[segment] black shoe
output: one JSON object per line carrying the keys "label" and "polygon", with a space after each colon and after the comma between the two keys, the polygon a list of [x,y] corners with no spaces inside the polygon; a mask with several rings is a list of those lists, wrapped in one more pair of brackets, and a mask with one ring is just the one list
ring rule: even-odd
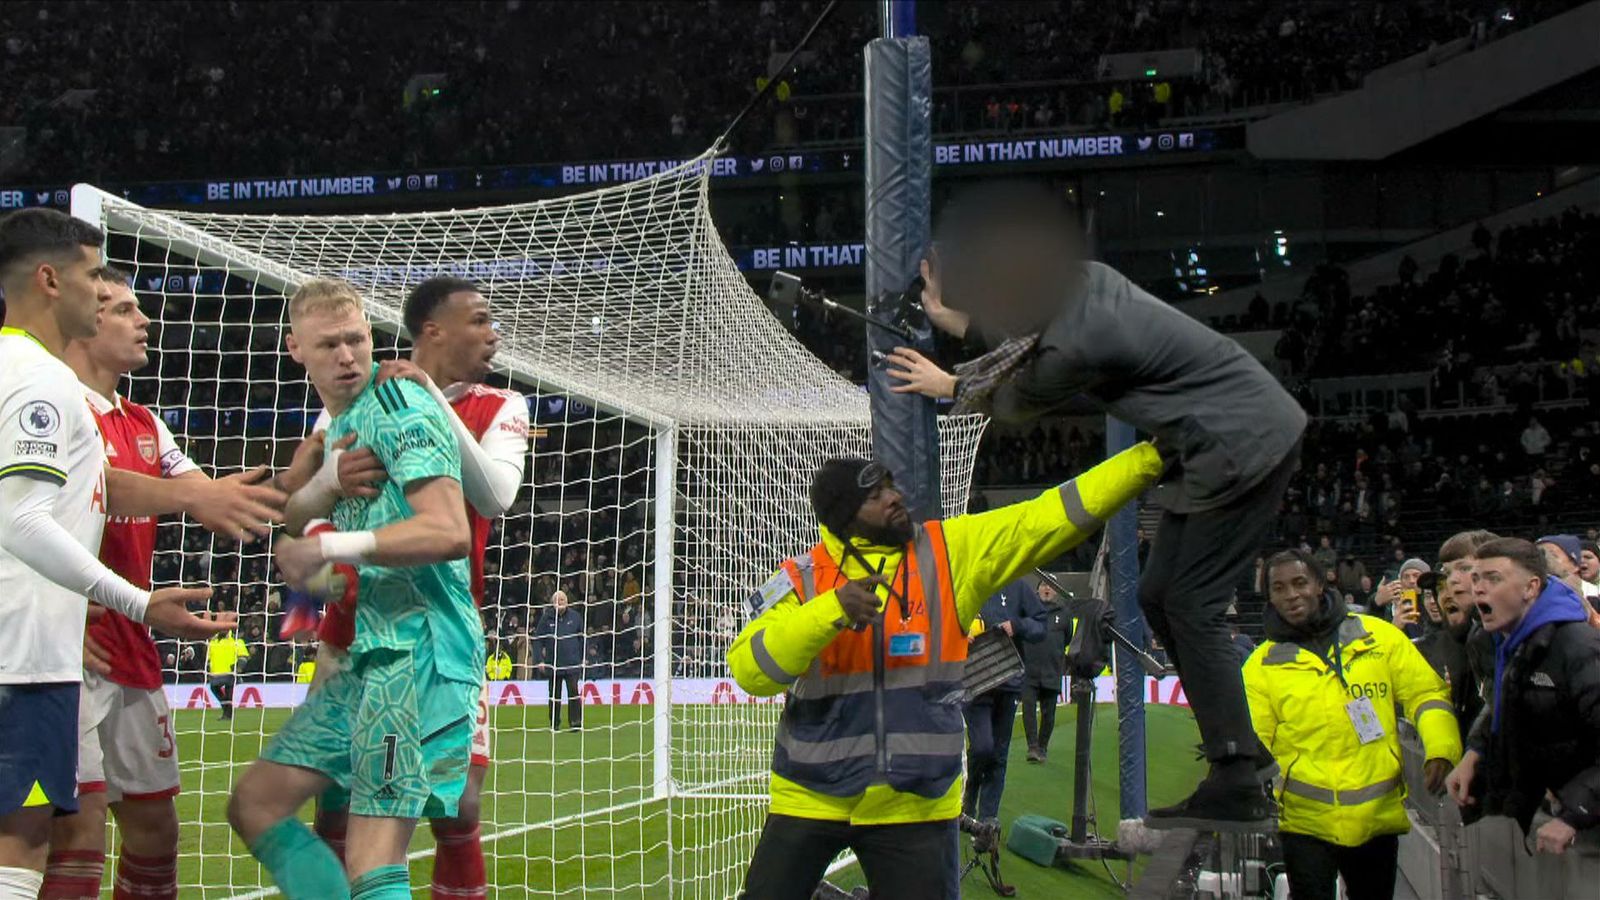
{"label": "black shoe", "polygon": [[1276,806],[1261,785],[1229,783],[1214,775],[1208,775],[1189,798],[1173,806],[1150,810],[1145,819],[1146,826],[1153,830],[1188,828],[1205,831],[1250,832],[1267,831],[1273,827]]}
{"label": "black shoe", "polygon": [[1026,756],[1027,763],[1039,763],[1043,762],[1043,757],[1039,749],[1034,746],[1030,746],[1027,751]]}

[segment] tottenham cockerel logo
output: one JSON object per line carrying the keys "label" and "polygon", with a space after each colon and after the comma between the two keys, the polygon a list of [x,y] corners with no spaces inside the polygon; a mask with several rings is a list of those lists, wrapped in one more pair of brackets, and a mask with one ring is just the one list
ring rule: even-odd
{"label": "tottenham cockerel logo", "polygon": [[61,418],[57,409],[50,403],[43,401],[33,401],[24,406],[20,414],[20,426],[24,432],[34,437],[42,438],[51,436],[57,431],[61,423]]}

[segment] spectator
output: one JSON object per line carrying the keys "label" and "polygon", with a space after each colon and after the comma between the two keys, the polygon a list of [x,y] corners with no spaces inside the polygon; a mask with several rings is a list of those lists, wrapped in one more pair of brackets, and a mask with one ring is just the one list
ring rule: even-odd
{"label": "spectator", "polygon": [[1552,441],[1551,437],[1537,418],[1530,418],[1529,423],[1523,431],[1520,440],[1523,451],[1531,460],[1542,461]]}
{"label": "spectator", "polygon": [[1048,581],[1041,581],[1035,589],[1046,613],[1044,638],[1036,642],[1023,642],[1021,646],[1024,664],[1024,672],[1021,695],[1021,707],[1024,730],[1027,742],[1027,762],[1040,763],[1047,761],[1049,743],[1054,730],[1055,715],[1066,669],[1066,649],[1072,630],[1071,610]]}
{"label": "spectator", "polygon": [[1579,575],[1587,587],[1583,591],[1583,595],[1590,600],[1591,605],[1597,605],[1594,592],[1590,588],[1600,588],[1600,546],[1594,539],[1586,539],[1580,542],[1580,554]]}
{"label": "spectator", "polygon": [[1449,790],[1468,821],[1487,815],[1504,815],[1516,820],[1539,853],[1564,854],[1582,832],[1600,825],[1600,633],[1587,625],[1584,604],[1575,591],[1547,574],[1543,553],[1526,540],[1502,538],[1479,547],[1473,575],[1475,599],[1486,631],[1496,636],[1492,693],[1471,732],[1468,750],[1448,780]]}
{"label": "spectator", "polygon": [[1313,552],[1313,557],[1317,561],[1320,571],[1335,570],[1338,563],[1339,557],[1338,551],[1334,548],[1332,535],[1325,532],[1320,535],[1318,548]]}
{"label": "spectator", "polygon": [[1337,584],[1341,592],[1365,596],[1367,592],[1363,588],[1361,580],[1368,577],[1368,572],[1364,562],[1358,559],[1352,551],[1347,549],[1340,558],[1336,567],[1337,575]]}
{"label": "spectator", "polygon": [[1256,648],[1256,643],[1252,638],[1242,633],[1239,627],[1239,616],[1237,611],[1230,610],[1228,617],[1228,622],[1230,634],[1230,639],[1239,657],[1239,663],[1242,667]]}
{"label": "spectator", "polygon": [[[964,789],[963,814],[997,825],[1018,701],[1025,680],[1020,668],[1010,680],[970,699],[963,709],[968,739],[967,777]],[[1020,655],[1024,643],[1041,643],[1046,637],[1047,613],[1033,587],[1025,580],[1017,580],[993,595],[983,605],[971,631],[973,637],[990,630],[1002,631],[1012,642]]]}
{"label": "spectator", "polygon": [[539,671],[549,680],[549,705],[551,729],[560,729],[561,688],[565,687],[568,705],[568,723],[572,730],[581,729],[582,709],[579,684],[586,655],[584,647],[585,639],[583,617],[568,605],[567,593],[559,589],[551,595],[551,605],[545,611],[538,624],[535,636],[539,644]]}
{"label": "spectator", "polygon": [[1479,682],[1468,653],[1468,642],[1476,621],[1472,577],[1478,548],[1498,537],[1492,533],[1481,529],[1459,533],[1446,540],[1439,550],[1440,578],[1423,578],[1421,585],[1435,589],[1443,620],[1441,626],[1416,641],[1418,649],[1450,687],[1452,702],[1463,742],[1483,706]]}
{"label": "spectator", "polygon": [[1393,623],[1413,639],[1423,635],[1421,592],[1418,585],[1423,575],[1431,574],[1431,568],[1422,559],[1408,558],[1401,563],[1397,577],[1391,580],[1386,578],[1373,593],[1373,611],[1384,611],[1391,616]]}
{"label": "spectator", "polygon": [[1537,545],[1545,560],[1548,574],[1564,583],[1582,596],[1592,608],[1600,598],[1600,587],[1596,587],[1583,580],[1580,574],[1582,551],[1581,541],[1575,535],[1550,535],[1539,539]]}
{"label": "spectator", "polygon": [[1427,789],[1438,792],[1462,751],[1445,684],[1401,632],[1379,618],[1347,614],[1333,595],[1323,590],[1315,558],[1295,549],[1272,556],[1266,565],[1270,604],[1265,614],[1266,641],[1251,657],[1243,671],[1256,733],[1285,769],[1279,827],[1290,891],[1297,900],[1333,899],[1341,876],[1351,900],[1390,900],[1394,894],[1399,835],[1409,831],[1396,708],[1413,721],[1425,744]]}

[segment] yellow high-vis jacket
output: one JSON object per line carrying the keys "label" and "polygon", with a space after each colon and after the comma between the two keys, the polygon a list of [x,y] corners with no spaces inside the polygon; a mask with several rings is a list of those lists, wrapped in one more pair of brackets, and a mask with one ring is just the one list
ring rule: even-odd
{"label": "yellow high-vis jacket", "polygon": [[[959,626],[967,630],[989,596],[1001,588],[1087,539],[1106,519],[1160,477],[1164,464],[1152,444],[1143,442],[1031,500],[977,514],[954,517],[942,523]],[[840,632],[834,625],[844,614],[835,591],[826,589],[804,604],[787,585],[787,574],[781,569],[767,587],[784,592],[743,628],[728,652],[728,663],[739,686],[755,696],[774,696],[787,690],[791,683],[775,679],[761,666],[752,647],[753,636],[761,632],[764,662],[799,677]],[[864,825],[934,821],[956,818],[960,814],[962,783],[958,777],[943,797],[931,799],[895,790],[885,783],[873,783],[861,794],[844,798],[818,793],[773,773],[770,786],[771,813]],[[896,572],[906,547],[880,547],[858,539],[853,542],[874,571]],[[872,575],[854,555],[845,557],[840,539],[825,528],[819,528],[829,556],[841,564],[844,577],[853,581]],[[879,588],[880,610],[889,592]]]}
{"label": "yellow high-vis jacket", "polygon": [[[1345,847],[1359,846],[1377,836],[1406,833],[1410,824],[1402,802],[1406,795],[1396,713],[1397,704],[1421,734],[1427,759],[1442,758],[1455,764],[1463,751],[1448,687],[1403,632],[1385,620],[1363,615],[1348,615],[1337,628],[1338,670],[1326,660],[1294,643],[1268,641],[1257,647],[1244,666],[1243,673],[1254,729],[1282,768],[1280,831],[1311,836]],[[1382,729],[1382,736],[1363,744],[1351,716],[1350,703],[1367,697]]]}
{"label": "yellow high-vis jacket", "polygon": [[488,680],[495,681],[509,680],[512,674],[513,664],[510,656],[502,650],[488,655],[486,659],[486,676]]}
{"label": "yellow high-vis jacket", "polygon": [[208,673],[212,675],[224,675],[233,674],[239,663],[249,655],[248,648],[244,641],[238,638],[234,632],[228,632],[223,635],[216,635],[209,639],[207,645],[207,659]]}
{"label": "yellow high-vis jacket", "polygon": [[316,664],[314,659],[309,659],[300,663],[296,669],[295,682],[302,684],[310,684],[314,681],[316,668]]}

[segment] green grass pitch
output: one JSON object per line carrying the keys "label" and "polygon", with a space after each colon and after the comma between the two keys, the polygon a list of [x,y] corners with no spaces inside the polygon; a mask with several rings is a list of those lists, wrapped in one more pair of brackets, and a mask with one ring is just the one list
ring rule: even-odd
{"label": "green grass pitch", "polygon": [[[581,732],[551,732],[544,707],[495,707],[495,758],[485,787],[483,826],[491,898],[652,898],[674,896],[713,897],[733,894],[754,837],[737,836],[758,826],[762,809],[756,801],[680,798],[669,802],[647,799],[652,770],[650,706],[590,706]],[[177,802],[181,823],[180,896],[206,898],[258,896],[271,882],[228,829],[224,812],[230,784],[288,715],[288,710],[245,709],[228,724],[215,711],[179,710],[175,713],[184,789]],[[1069,819],[1073,729],[1070,707],[1062,707],[1049,763],[1028,765],[1018,720],[1002,813],[1003,822],[1028,811]],[[1187,709],[1152,706],[1148,711],[1150,759],[1149,792],[1152,805],[1178,800],[1199,777],[1201,764],[1192,759],[1197,733]],[[1043,869],[1006,853],[1002,870],[1024,897],[1121,897],[1098,863],[1075,871]],[[729,737],[713,732],[732,728],[736,745],[761,732],[744,726],[724,713],[679,724],[675,742],[682,750],[678,763],[715,773],[719,759],[705,748],[729,747]],[[1098,710],[1093,775],[1103,833],[1115,836],[1116,790],[1115,708],[1103,704]],[[424,825],[413,843],[413,895],[424,898],[431,873],[431,836]],[[963,883],[964,897],[993,896],[975,872]],[[846,886],[860,883],[859,871],[851,866],[832,879]],[[740,793],[764,792],[762,780],[737,786]],[[770,711],[749,709],[749,715],[768,716]],[[764,753],[764,748],[745,746],[744,751]]]}

